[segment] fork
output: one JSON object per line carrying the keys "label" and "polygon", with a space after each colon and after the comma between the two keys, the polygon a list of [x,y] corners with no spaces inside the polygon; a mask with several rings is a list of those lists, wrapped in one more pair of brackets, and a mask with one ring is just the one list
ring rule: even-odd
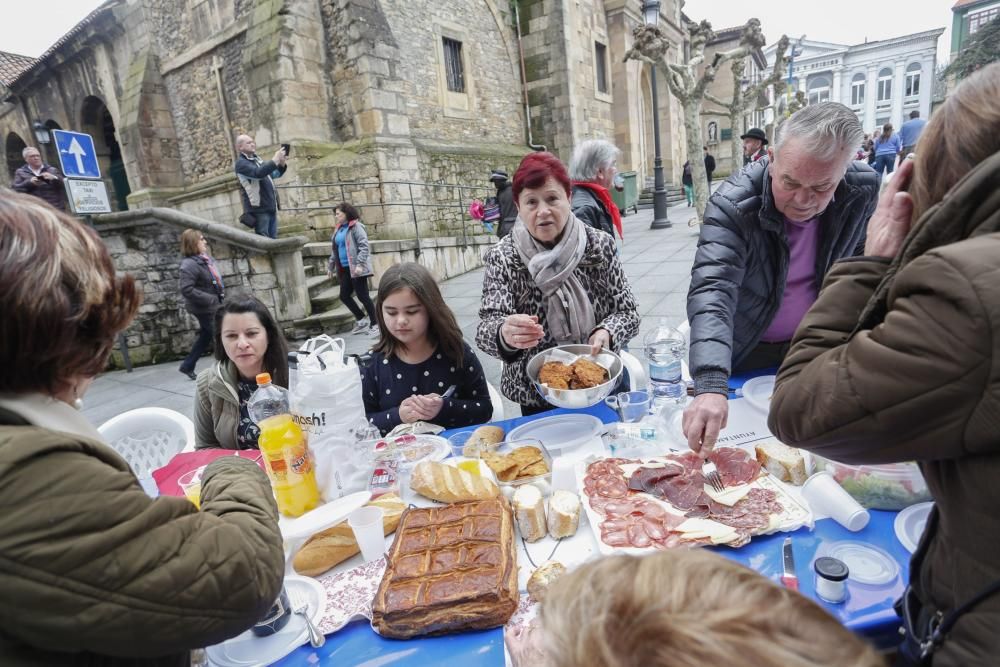
{"label": "fork", "polygon": [[713,462],[706,458],[702,468],[702,472],[704,477],[715,491],[721,493],[725,491],[725,486],[719,474],[716,466]]}
{"label": "fork", "polygon": [[307,626],[310,645],[314,648],[322,647],[325,643],[325,637],[315,626],[309,616],[308,609],[308,602],[300,598],[296,600],[293,605],[293,612],[298,615],[301,615]]}

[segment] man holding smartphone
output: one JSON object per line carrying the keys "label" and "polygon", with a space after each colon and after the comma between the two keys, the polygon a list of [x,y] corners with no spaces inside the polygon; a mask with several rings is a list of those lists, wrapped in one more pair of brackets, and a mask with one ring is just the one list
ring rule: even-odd
{"label": "man holding smartphone", "polygon": [[256,144],[251,136],[243,134],[236,137],[236,147],[238,154],[235,164],[235,171],[240,183],[244,214],[255,219],[254,231],[259,235],[277,238],[277,211],[279,207],[278,194],[274,186],[273,179],[282,176],[287,168],[286,164],[287,154],[291,147],[286,144],[278,149],[271,160],[263,161],[256,153]]}

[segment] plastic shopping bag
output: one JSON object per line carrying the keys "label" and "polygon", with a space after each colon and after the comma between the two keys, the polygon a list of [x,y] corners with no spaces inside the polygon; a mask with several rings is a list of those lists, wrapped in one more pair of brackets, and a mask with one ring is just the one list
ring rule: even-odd
{"label": "plastic shopping bag", "polygon": [[294,417],[308,437],[309,446],[315,461],[317,482],[326,502],[367,488],[373,465],[373,453],[361,443],[370,436],[362,395],[361,374],[354,359],[345,355],[343,340],[324,335],[309,340],[300,349],[298,356],[298,376],[290,396],[291,408]]}

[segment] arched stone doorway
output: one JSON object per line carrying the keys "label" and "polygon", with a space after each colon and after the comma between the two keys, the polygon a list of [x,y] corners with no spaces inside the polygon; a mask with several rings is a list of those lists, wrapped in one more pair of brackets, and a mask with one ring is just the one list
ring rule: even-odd
{"label": "arched stone doorway", "polygon": [[89,96],[84,100],[81,112],[81,130],[93,137],[98,160],[107,189],[112,210],[123,211],[128,209],[126,197],[131,194],[120,146],[117,140],[114,122],[104,102],[97,97]]}
{"label": "arched stone doorway", "polygon": [[22,154],[23,149],[27,146],[21,137],[14,132],[10,132],[7,136],[5,142],[5,148],[6,162],[8,174],[8,183],[13,180],[16,170],[24,164],[24,160]]}

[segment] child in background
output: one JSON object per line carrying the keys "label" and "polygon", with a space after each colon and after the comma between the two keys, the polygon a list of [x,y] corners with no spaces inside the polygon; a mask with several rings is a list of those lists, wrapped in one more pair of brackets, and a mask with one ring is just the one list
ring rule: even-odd
{"label": "child in background", "polygon": [[[400,424],[424,421],[450,428],[479,424],[490,420],[493,409],[483,369],[471,347],[464,342],[461,331],[451,310],[445,303],[433,276],[421,265],[409,262],[389,267],[380,280],[376,306],[380,340],[374,348],[370,362],[362,373],[363,395],[367,417],[384,435]],[[455,391],[445,396],[452,385]]]}
{"label": "child in background", "polygon": [[490,234],[494,233],[494,226],[492,223],[485,220],[485,208],[483,202],[479,199],[473,199],[468,210],[470,217],[482,224],[485,231]]}

